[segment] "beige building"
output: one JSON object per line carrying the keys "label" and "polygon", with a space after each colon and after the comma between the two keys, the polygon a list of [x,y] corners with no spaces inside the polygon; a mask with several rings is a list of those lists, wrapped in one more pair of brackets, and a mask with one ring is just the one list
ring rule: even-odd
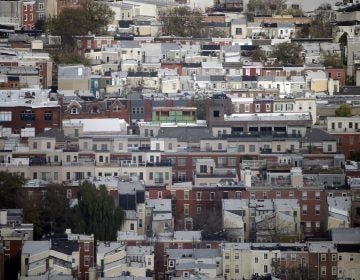
{"label": "beige building", "polygon": [[58,73],[58,90],[72,90],[77,91],[86,90],[90,90],[90,85],[91,69],[82,65],[68,65],[64,66],[59,66]]}

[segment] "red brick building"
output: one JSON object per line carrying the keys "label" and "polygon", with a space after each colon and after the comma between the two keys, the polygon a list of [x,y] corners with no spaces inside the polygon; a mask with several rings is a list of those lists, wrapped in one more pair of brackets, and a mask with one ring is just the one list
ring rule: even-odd
{"label": "red brick building", "polygon": [[340,87],[345,86],[346,82],[346,70],[343,68],[330,68],[330,67],[325,69],[325,72],[328,78],[332,78],[334,80],[338,80],[339,82]]}
{"label": "red brick building", "polygon": [[0,280],[4,280],[4,253],[2,244],[0,244]]}
{"label": "red brick building", "polygon": [[51,128],[60,127],[61,123],[61,113],[59,105],[51,106],[44,105],[32,106],[33,105],[25,106],[8,106],[4,105],[0,106],[0,112],[4,117],[0,121],[0,125],[7,128],[11,128],[13,133],[21,133],[22,129],[31,127],[35,128],[35,133],[41,133],[45,131],[45,129]]}
{"label": "red brick building", "polygon": [[70,102],[66,107],[64,111],[64,119],[71,119],[94,118],[116,118],[123,119],[129,122],[129,117],[128,100],[116,99],[103,100],[87,101],[83,101],[78,99]]}
{"label": "red brick building", "polygon": [[309,274],[309,279],[319,279],[334,280],[338,279],[337,274],[337,266],[338,260],[337,251],[334,243],[330,242],[319,242],[317,243],[309,243],[309,261],[310,265]]}
{"label": "red brick building", "polygon": [[81,236],[79,240],[79,272],[78,279],[84,280],[89,279],[89,268],[97,266],[96,265],[96,260],[94,256],[94,238],[91,236]]}
{"label": "red brick building", "polygon": [[35,28],[35,25],[37,21],[37,6],[36,1],[23,1],[22,4],[22,28],[26,30],[31,30]]}

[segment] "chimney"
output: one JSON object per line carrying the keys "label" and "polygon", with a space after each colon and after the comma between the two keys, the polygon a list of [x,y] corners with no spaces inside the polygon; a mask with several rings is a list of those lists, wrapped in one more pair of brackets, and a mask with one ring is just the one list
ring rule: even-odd
{"label": "chimney", "polygon": [[245,169],[244,178],[245,183],[245,187],[251,187],[251,169]]}
{"label": "chimney", "polygon": [[0,213],[0,225],[7,225],[7,211],[5,210],[1,210]]}
{"label": "chimney", "polygon": [[302,187],[304,186],[303,179],[302,169],[298,167],[293,167],[291,170],[291,183],[292,187]]}

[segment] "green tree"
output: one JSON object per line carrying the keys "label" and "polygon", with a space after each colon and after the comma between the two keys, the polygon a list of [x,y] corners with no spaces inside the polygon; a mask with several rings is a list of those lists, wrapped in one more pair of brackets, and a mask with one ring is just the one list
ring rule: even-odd
{"label": "green tree", "polygon": [[204,31],[203,16],[203,12],[199,9],[192,9],[186,6],[179,7],[171,8],[160,10],[158,14],[158,18],[161,24],[162,28],[162,35],[171,35],[185,37],[198,37],[202,35]]}
{"label": "green tree", "polygon": [[248,3],[247,8],[248,12],[254,14],[255,16],[258,15],[265,15],[280,14],[284,12],[285,11],[284,6],[285,8],[286,1],[284,0],[250,0]]}
{"label": "green tree", "polygon": [[340,36],[339,41],[341,52],[341,57],[342,61],[346,63],[346,49],[348,42],[348,34],[349,33],[345,32]]}
{"label": "green tree", "polygon": [[88,33],[95,34],[102,34],[106,32],[106,28],[113,20],[114,16],[114,12],[110,9],[108,5],[92,0],[83,0],[78,8],[64,8],[57,17],[49,17],[45,23],[45,25],[47,32],[53,35],[61,36],[63,44],[70,45],[73,43],[73,36],[87,35]]}
{"label": "green tree", "polygon": [[303,49],[301,45],[295,43],[291,43],[286,42],[282,43],[281,43],[274,46],[272,52],[272,56],[277,58],[277,61],[282,64],[301,64],[303,63],[303,59],[301,56],[301,52]]}
{"label": "green tree", "polygon": [[24,209],[24,221],[27,223],[34,223],[34,237],[37,239],[54,234],[59,234],[64,233],[65,229],[71,227],[72,210],[70,207],[66,194],[66,188],[62,185],[55,184],[47,186],[46,195],[42,198],[41,203],[37,204],[33,201],[26,198],[23,199],[22,205]]}
{"label": "green tree", "polygon": [[339,44],[342,46],[340,47],[344,47],[347,46],[348,38],[348,34],[349,33],[345,32],[340,36],[339,40]]}
{"label": "green tree", "polygon": [[6,171],[0,171],[0,209],[9,208],[17,208],[21,207],[21,198],[22,188],[25,183],[25,181],[23,177],[19,175],[10,173]]}
{"label": "green tree", "polygon": [[303,9],[302,11],[300,8],[291,8],[287,10],[283,13],[285,14],[292,15],[294,17],[303,17],[304,15]]}
{"label": "green tree", "polygon": [[324,66],[328,67],[339,68],[343,68],[343,62],[340,56],[335,55],[331,54],[327,54],[324,56],[324,60],[323,62]]}
{"label": "green tree", "polygon": [[123,221],[123,211],[115,206],[114,198],[107,192],[106,186],[102,185],[97,189],[95,185],[85,181],[80,187],[80,196],[78,205],[74,207],[74,217],[73,224],[74,232],[79,232],[89,234],[95,234],[97,240],[106,241],[116,240],[117,233]]}
{"label": "green tree", "polygon": [[265,53],[261,48],[257,48],[253,53],[252,56],[252,60],[256,62],[262,62],[266,60],[267,58],[267,57]]}
{"label": "green tree", "polygon": [[51,53],[51,55],[55,64],[57,65],[66,64],[77,64],[90,65],[90,64],[89,60],[84,57],[84,56],[74,52],[70,49],[68,48],[66,48],[62,51],[58,51]]}
{"label": "green tree", "polygon": [[351,117],[352,115],[352,109],[351,105],[345,103],[341,105],[335,110],[335,115],[338,117]]}

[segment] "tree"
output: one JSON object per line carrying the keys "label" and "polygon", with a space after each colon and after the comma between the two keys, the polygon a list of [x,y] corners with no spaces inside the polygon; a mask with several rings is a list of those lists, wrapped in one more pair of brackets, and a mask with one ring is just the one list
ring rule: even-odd
{"label": "tree", "polygon": [[63,44],[70,45],[73,43],[73,36],[87,35],[88,33],[97,34],[101,34],[105,33],[107,25],[111,23],[115,13],[110,9],[108,5],[92,0],[83,0],[78,8],[64,8],[57,17],[50,17],[45,21],[46,30],[51,34],[61,36]]}
{"label": "tree", "polygon": [[74,216],[73,225],[74,231],[89,234],[95,234],[96,240],[108,241],[116,240],[117,233],[123,221],[123,212],[120,208],[116,208],[114,200],[111,195],[107,191],[105,185],[101,185],[98,190],[95,185],[85,181],[80,187],[80,196],[78,205],[74,209]]}
{"label": "tree", "polygon": [[160,10],[158,14],[158,18],[161,23],[162,27],[162,35],[171,35],[183,37],[198,37],[202,35],[204,31],[203,16],[203,12],[199,9],[192,9],[186,6],[179,7],[171,8]]}
{"label": "tree", "polygon": [[351,105],[347,104],[343,104],[339,106],[335,111],[335,115],[338,117],[351,117],[352,115],[352,109]]}
{"label": "tree", "polygon": [[51,53],[51,55],[55,64],[57,65],[64,64],[77,64],[90,65],[90,63],[88,59],[87,59],[83,56],[70,50],[69,48],[66,48],[62,51],[57,51],[53,53]]}
{"label": "tree", "polygon": [[291,8],[287,10],[283,13],[285,14],[292,15],[294,17],[303,17],[304,15],[304,13],[302,9],[298,8]]}
{"label": "tree", "polygon": [[266,60],[267,58],[266,54],[265,53],[261,48],[257,48],[253,53],[252,56],[252,60],[255,62],[262,62]]}
{"label": "tree", "polygon": [[303,49],[301,45],[295,43],[291,43],[285,42],[276,45],[273,47],[272,56],[277,58],[277,61],[282,64],[301,64],[303,63],[303,59],[301,56],[301,52]]}
{"label": "tree", "polygon": [[24,211],[24,221],[27,223],[34,223],[34,235],[35,239],[38,239],[55,234],[60,234],[64,233],[65,229],[72,226],[71,222],[72,212],[66,194],[66,188],[61,185],[54,184],[47,187],[46,194],[42,199],[41,204],[36,204],[32,201],[24,197],[22,204]]}
{"label": "tree", "polygon": [[283,13],[286,2],[285,0],[250,0],[248,3],[247,8],[248,12],[254,14],[255,16],[258,15],[266,15],[279,14]]}
{"label": "tree", "polygon": [[222,215],[221,210],[214,208],[216,209],[205,208],[193,218],[194,231],[195,230],[200,230],[202,231],[202,235],[204,239],[209,240],[216,239],[214,240],[222,239],[224,238],[224,234],[222,226]]}
{"label": "tree", "polygon": [[16,208],[21,207],[21,194],[22,188],[25,183],[25,179],[22,176],[15,174],[10,173],[6,171],[0,171],[0,209],[11,208]]}
{"label": "tree", "polygon": [[343,62],[340,56],[335,55],[331,54],[325,54],[323,63],[325,67],[343,68]]}
{"label": "tree", "polygon": [[348,42],[348,34],[349,33],[345,32],[340,36],[339,41],[341,52],[341,57],[342,61],[346,63],[346,49]]}

